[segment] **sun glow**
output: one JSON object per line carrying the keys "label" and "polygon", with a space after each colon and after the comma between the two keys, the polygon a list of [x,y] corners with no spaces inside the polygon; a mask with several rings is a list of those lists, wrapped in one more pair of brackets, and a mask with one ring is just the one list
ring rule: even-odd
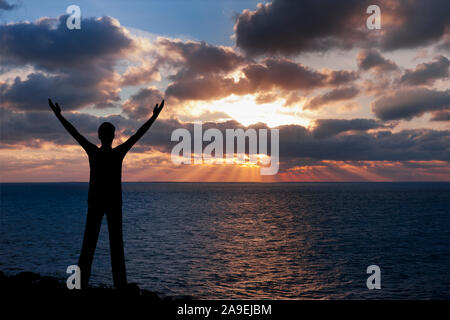
{"label": "sun glow", "polygon": [[246,126],[261,122],[267,124],[270,128],[288,124],[297,124],[305,126],[308,126],[310,122],[309,119],[302,117],[302,113],[298,112],[299,106],[289,107],[283,106],[284,102],[284,99],[278,99],[274,102],[259,104],[255,101],[255,96],[251,95],[238,96],[233,94],[225,98],[207,103],[208,104],[196,104],[195,108],[204,108],[211,112],[219,112],[228,114],[233,119]]}

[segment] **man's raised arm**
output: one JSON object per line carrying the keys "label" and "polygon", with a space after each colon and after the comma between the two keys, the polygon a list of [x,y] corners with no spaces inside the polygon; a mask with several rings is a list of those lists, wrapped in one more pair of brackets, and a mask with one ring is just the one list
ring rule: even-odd
{"label": "man's raised arm", "polygon": [[83,148],[86,152],[90,151],[91,149],[96,147],[95,145],[90,142],[78,132],[74,126],[67,120],[63,117],[61,113],[61,109],[58,103],[54,104],[53,103],[51,99],[48,99],[49,105],[55,114],[55,115],[62,124],[64,127],[73,137]]}
{"label": "man's raised arm", "polygon": [[126,154],[131,148],[149,129],[158,116],[164,106],[164,101],[163,99],[160,105],[156,104],[153,111],[153,114],[150,119],[145,122],[137,131],[133,136],[132,136],[125,142],[119,146],[117,147],[120,149]]}

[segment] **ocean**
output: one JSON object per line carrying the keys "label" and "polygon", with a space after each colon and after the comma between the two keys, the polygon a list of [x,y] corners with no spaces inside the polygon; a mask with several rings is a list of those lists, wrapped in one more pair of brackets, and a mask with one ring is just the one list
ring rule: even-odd
{"label": "ocean", "polygon": [[[269,184],[247,183],[123,183],[123,222],[128,281],[164,296],[214,299],[450,299],[450,183],[289,183]],[[87,207],[88,183],[1,183],[0,187],[1,203],[0,270],[7,274],[29,271],[65,279],[67,266],[76,264],[81,247]],[[92,269],[91,284],[112,286],[107,226],[104,218]],[[381,271],[381,290],[369,290],[366,285],[369,265],[378,265]]]}

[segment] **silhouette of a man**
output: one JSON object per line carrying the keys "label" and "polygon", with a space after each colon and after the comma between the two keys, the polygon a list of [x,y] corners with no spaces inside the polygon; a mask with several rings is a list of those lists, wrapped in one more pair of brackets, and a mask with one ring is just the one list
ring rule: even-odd
{"label": "silhouette of a man", "polygon": [[114,286],[118,288],[125,288],[127,283],[124,254],[122,228],[122,203],[121,180],[122,161],[129,150],[148,130],[157,118],[164,105],[164,100],[154,108],[152,117],[145,122],[139,130],[124,143],[112,149],[112,144],[115,134],[115,128],[110,122],[105,122],[100,125],[98,131],[98,136],[102,143],[100,148],[90,142],[77,131],[74,126],[61,115],[61,109],[57,102],[55,106],[49,98],[49,105],[64,127],[84,149],[88,155],[90,167],[90,177],[88,199],[88,212],[82,248],[78,264],[81,271],[81,288],[87,288],[89,280],[93,258],[103,217],[106,213],[108,226],[112,269]]}

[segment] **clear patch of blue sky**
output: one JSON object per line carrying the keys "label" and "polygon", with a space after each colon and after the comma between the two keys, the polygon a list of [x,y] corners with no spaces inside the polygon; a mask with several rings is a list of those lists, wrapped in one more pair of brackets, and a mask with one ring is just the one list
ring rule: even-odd
{"label": "clear patch of blue sky", "polygon": [[137,0],[133,1],[105,0],[73,0],[69,1],[63,0],[46,1],[42,0],[10,0],[9,3],[18,3],[18,8],[7,12],[3,12],[0,18],[0,23],[16,22],[25,20],[32,21],[44,16],[55,17],[65,13],[68,6],[74,4],[80,6],[83,17],[111,16],[119,20],[121,25],[141,29],[155,34],[173,37],[185,37],[208,42],[212,44],[233,45],[235,40],[229,38],[233,34],[234,16],[246,9],[254,10],[258,2],[268,2],[264,0]]}

